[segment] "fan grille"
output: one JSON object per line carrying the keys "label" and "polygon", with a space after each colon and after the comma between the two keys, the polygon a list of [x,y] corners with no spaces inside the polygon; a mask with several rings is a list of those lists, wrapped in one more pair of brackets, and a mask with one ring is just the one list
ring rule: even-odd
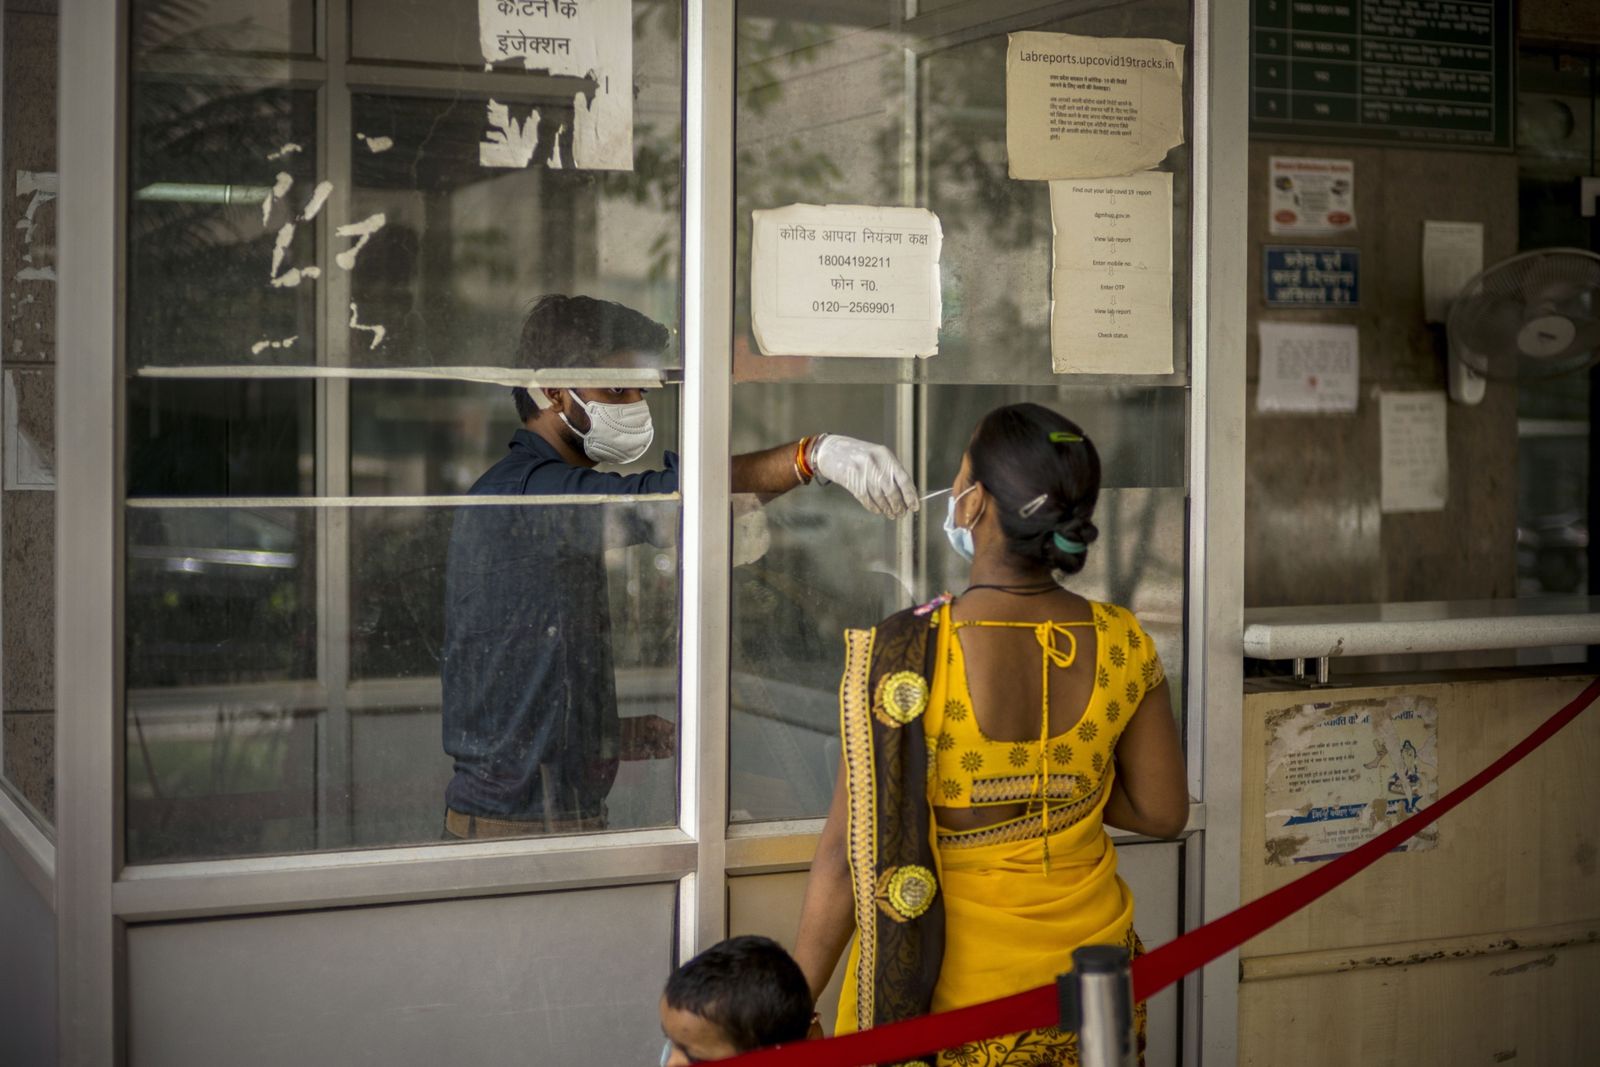
{"label": "fan grille", "polygon": [[[1476,372],[1498,380],[1551,377],[1589,366],[1600,353],[1600,256],[1581,249],[1551,249],[1519,254],[1484,271],[1465,285],[1452,304],[1448,325],[1450,344],[1455,355]],[[1561,319],[1572,323],[1572,341],[1554,351],[1537,352],[1527,347],[1530,337],[1565,332]],[[1562,328],[1555,331],[1538,329],[1545,324]]]}

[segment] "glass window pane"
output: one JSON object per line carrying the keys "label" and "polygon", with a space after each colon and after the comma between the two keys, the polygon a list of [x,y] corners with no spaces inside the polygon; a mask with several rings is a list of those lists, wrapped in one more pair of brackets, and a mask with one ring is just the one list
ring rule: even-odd
{"label": "glass window pane", "polygon": [[[128,513],[128,857],[135,862],[438,841],[443,831],[447,789],[453,807],[531,835],[668,825],[675,819],[678,649],[678,504],[673,500],[599,504],[543,503],[442,507],[132,507]],[[348,550],[348,576],[317,565]]]}
{"label": "glass window pane", "polygon": [[[1029,22],[1023,15],[1003,19],[992,4],[966,0],[902,21],[899,5],[774,4],[748,0],[740,4],[737,183],[738,260],[736,313],[737,376],[836,381],[918,381],[1056,385],[1063,377],[1052,372],[1049,330],[1052,227],[1047,183],[1010,179],[1005,146],[1005,57],[1008,31],[1031,30],[1101,36],[1159,37],[1188,44],[1189,5],[1171,0],[1145,0]],[[794,203],[925,206],[939,216],[945,234],[941,266],[944,309],[937,357],[915,361],[761,356],[749,324],[750,212]],[[1188,263],[1189,151],[1179,145],[1160,167],[1174,175],[1174,264]],[[1179,384],[1186,378],[1189,284],[1181,268],[1173,278],[1174,374],[1153,379]]]}
{"label": "glass window pane", "polygon": [[315,0],[186,0],[180,3],[169,0],[137,0],[132,6],[129,35],[141,53],[239,53],[261,55],[310,55],[315,49]]}
{"label": "glass window pane", "polygon": [[128,414],[127,493],[129,497],[297,496],[315,491],[314,387],[309,380],[177,380],[133,377],[128,382],[126,396]]}
{"label": "glass window pane", "polygon": [[[676,6],[643,3],[633,24],[632,162],[628,169],[586,169],[574,161],[575,102],[594,89],[586,80],[510,69],[472,76],[402,67],[367,66],[348,79],[360,89],[317,112],[318,66],[268,63],[182,49],[158,34],[135,37],[131,164],[129,339],[130,363],[148,376],[180,367],[343,364],[371,367],[526,367],[517,345],[523,315],[532,299],[554,291],[622,301],[675,329],[680,251],[681,42]],[[391,6],[379,21],[412,42],[449,42],[448,26],[477,41],[476,5],[415,5],[414,20],[399,19]],[[539,145],[523,166],[486,158],[484,148],[507,129],[492,114],[501,109]],[[188,25],[187,18],[146,4],[145,22]],[[652,368],[678,363],[674,345],[666,356],[646,360]],[[375,20],[358,12],[358,31]]]}
{"label": "glass window pane", "polygon": [[316,675],[317,609],[317,547],[314,511],[290,508],[142,508],[130,508],[126,516],[127,558],[125,588],[127,655],[126,672],[129,689],[315,679]]}
{"label": "glass window pane", "polygon": [[[351,451],[350,476],[352,494],[364,496],[401,496],[465,493],[492,464],[504,455],[512,435],[519,427],[510,388],[444,380],[427,381],[357,380],[350,384]],[[678,450],[679,386],[670,385],[646,393],[654,425],[654,442],[641,459],[624,470],[662,469],[666,452]]]}
{"label": "glass window pane", "polygon": [[[681,35],[676,4],[641,2],[633,13],[633,65],[616,87],[634,116],[631,169],[575,167],[575,96],[596,91],[585,79],[481,66],[475,3],[321,5],[227,0],[175,6],[146,0],[135,10],[131,60],[128,261],[127,515],[128,853],[135,862],[439,840],[449,788],[479,836],[667,825],[675,819],[678,619],[677,500],[604,503],[528,499],[527,505],[354,507],[342,498],[465,495],[502,456],[519,423],[509,390],[533,367],[609,362],[654,385],[676,367],[681,217]],[[668,327],[668,342],[568,359],[569,342],[535,358],[520,343],[529,306],[549,292],[622,301]],[[522,167],[483,154],[501,105],[544,147]],[[678,386],[654,393],[655,442],[638,467],[675,464]],[[326,53],[330,18],[350,18],[354,58]]]}
{"label": "glass window pane", "polygon": [[[775,819],[822,813],[828,805],[837,760],[837,693],[844,628],[868,624],[905,603],[897,556],[898,525],[868,513],[843,489],[812,487],[795,490],[764,506],[749,496],[734,498],[732,614],[731,812],[734,821]],[[822,429],[881,442],[892,435],[894,389],[880,386],[785,386],[743,383],[734,390],[734,452],[756,451]]]}
{"label": "glass window pane", "polygon": [[[382,339],[369,332],[352,341],[351,362],[375,366],[526,366],[516,347],[530,301],[544,293],[579,293],[622,302],[675,330],[679,249],[677,150],[679,124],[675,117],[662,129],[647,133],[675,160],[670,169],[611,173],[542,165],[514,168],[485,167],[479,162],[489,96],[457,95],[442,99],[405,95],[357,94],[352,101],[352,127],[367,137],[387,137],[393,145],[380,152],[355,149],[350,218],[386,220],[362,251],[350,278],[350,295],[365,326],[383,326]],[[572,93],[539,94],[512,89],[515,106],[538,110],[541,144],[572,128]]]}
{"label": "glass window pane", "polygon": [[[915,18],[900,19],[900,5],[776,4],[745,0],[738,23],[737,270],[734,442],[736,452],[813,432],[842,433],[893,446],[925,494],[949,486],[977,421],[995,407],[1024,400],[1046,404],[1069,415],[1091,434],[1103,459],[1103,487],[1094,520],[1102,533],[1084,571],[1068,582],[1074,592],[1133,608],[1158,644],[1181,712],[1187,477],[1188,150],[1180,146],[1162,164],[1174,174],[1175,374],[1134,379],[1053,374],[1049,333],[1052,228],[1047,183],[1010,180],[1005,148],[1005,34],[1025,29],[1107,36],[1157,36],[1187,44],[1189,5],[1165,0],[1044,18],[965,1],[922,6]],[[731,818],[737,821],[819,816],[826,811],[838,762],[837,695],[845,628],[871,625],[893,611],[965,584],[967,569],[942,536],[945,499],[897,523],[871,517],[839,489],[799,489],[765,506],[734,502]],[[944,315],[938,355],[917,361],[762,356],[749,329],[750,212],[798,202],[923,205],[940,216],[945,235],[942,263]]]}
{"label": "glass window pane", "polygon": [[0,712],[0,787],[48,830],[54,821],[55,711],[55,464],[56,168],[57,18],[54,12],[4,11],[0,131],[0,169],[8,187],[0,208],[0,272],[7,297],[0,305],[0,333],[6,344],[0,356],[0,398],[5,412],[4,479],[0,492]]}
{"label": "glass window pane", "polygon": [[132,368],[236,364],[303,364],[317,362],[317,288],[291,273],[318,263],[317,226],[296,220],[310,209],[320,175],[314,92],[262,84],[252,77],[194,80],[147,68],[150,58],[136,53],[130,132],[130,202],[128,216],[128,361]]}
{"label": "glass window pane", "polygon": [[[1591,372],[1543,379],[1531,375],[1517,382],[1517,596],[1533,596],[1585,593],[1593,586],[1589,576],[1590,396],[1595,381]],[[1518,64],[1517,138],[1519,179],[1518,248],[1597,248],[1594,221],[1574,210],[1574,190],[1582,177],[1596,173],[1600,110],[1596,105],[1600,56],[1579,46],[1571,49],[1522,48]],[[1519,662],[1584,660],[1586,649],[1574,648],[1520,652]]]}

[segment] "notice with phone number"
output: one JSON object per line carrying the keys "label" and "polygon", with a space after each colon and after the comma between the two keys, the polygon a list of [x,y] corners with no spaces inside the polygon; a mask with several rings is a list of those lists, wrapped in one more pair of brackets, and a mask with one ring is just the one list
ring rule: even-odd
{"label": "notice with phone number", "polygon": [[857,357],[925,357],[936,353],[942,316],[939,265],[943,231],[936,215],[922,208],[800,204],[753,212],[752,271],[752,324],[762,354]]}

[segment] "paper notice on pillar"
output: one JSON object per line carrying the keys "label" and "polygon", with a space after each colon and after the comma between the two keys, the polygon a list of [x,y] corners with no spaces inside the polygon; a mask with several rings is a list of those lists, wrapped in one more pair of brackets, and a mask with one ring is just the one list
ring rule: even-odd
{"label": "paper notice on pillar", "polygon": [[942,314],[939,264],[943,229],[934,213],[919,208],[797,204],[779,209],[753,211],[751,292],[753,333],[762,354],[857,357],[924,357],[936,354]]}
{"label": "paper notice on pillar", "polygon": [[633,164],[633,135],[632,5],[610,0],[478,0],[480,45],[486,66],[510,65],[585,80],[573,95],[570,117],[565,108],[539,108],[531,105],[490,103],[488,129],[479,151],[482,166],[525,167],[536,161],[554,169],[632,170]]}
{"label": "paper notice on pillar", "polygon": [[[1265,865],[1277,866],[1326,861],[1356,848],[1438,800],[1437,704],[1426,697],[1396,697],[1388,699],[1309,703],[1268,714],[1266,726],[1265,781]],[[1436,848],[1439,830],[1437,824],[1418,833],[1395,851],[1413,852]]]}
{"label": "paper notice on pillar", "polygon": [[1051,331],[1052,367],[1056,373],[1103,374],[1167,374],[1173,371],[1172,278],[1172,175],[1162,172],[1149,172],[1118,178],[1059,181],[1050,183],[1053,235]]}
{"label": "paper notice on pillar", "polygon": [[1483,224],[1476,222],[1457,222],[1425,220],[1422,249],[1423,290],[1426,322],[1445,323],[1452,302],[1464,285],[1483,270]]}
{"label": "paper notice on pillar", "polygon": [[1354,325],[1263,322],[1259,324],[1260,355],[1257,400],[1257,411],[1273,413],[1349,413],[1357,410],[1359,378],[1359,329]]}
{"label": "paper notice on pillar", "polygon": [[1269,160],[1269,232],[1274,235],[1323,235],[1356,230],[1355,199],[1355,168],[1352,160],[1272,156]]}
{"label": "paper notice on pillar", "polygon": [[1127,175],[1159,165],[1171,148],[1183,143],[1183,47],[1162,39],[1089,37],[1039,32],[1010,33],[1006,73],[1006,131],[1010,178],[1044,180]]}
{"label": "paper notice on pillar", "polygon": [[1381,513],[1440,511],[1446,507],[1448,494],[1447,402],[1444,392],[1385,392],[1380,396]]}

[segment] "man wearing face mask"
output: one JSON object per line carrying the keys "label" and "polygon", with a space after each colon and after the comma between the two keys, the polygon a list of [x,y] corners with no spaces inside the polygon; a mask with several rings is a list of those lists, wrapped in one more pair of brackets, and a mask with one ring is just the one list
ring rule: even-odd
{"label": "man wearing face mask", "polygon": [[[446,829],[452,837],[477,838],[598,830],[606,826],[605,803],[620,759],[670,755],[676,726],[656,716],[618,718],[604,550],[604,507],[597,505],[471,505],[458,509],[451,535],[446,575],[444,648],[442,659],[444,749],[454,759],[454,774],[446,790]],[[636,495],[677,492],[679,484],[677,455],[666,452],[663,469],[626,473],[595,470],[597,464],[629,465],[644,456],[654,437],[645,395],[637,388],[513,389],[521,429],[514,434],[507,454],[475,483],[470,494],[502,496]],[[820,434],[731,459],[732,491],[772,497],[804,484],[838,482],[869,511],[893,519],[919,506],[911,478],[888,448],[832,434]],[[580,296],[546,296],[536,303],[523,324],[517,364],[537,369],[652,366],[671,339],[667,328],[622,305]]]}

